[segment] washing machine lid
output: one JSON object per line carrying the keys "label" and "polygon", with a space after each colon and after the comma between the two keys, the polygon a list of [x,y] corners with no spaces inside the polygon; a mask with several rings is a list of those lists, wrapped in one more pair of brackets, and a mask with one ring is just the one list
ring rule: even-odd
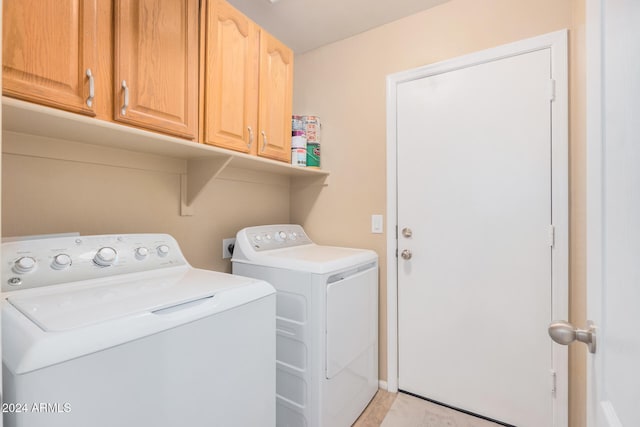
{"label": "washing machine lid", "polygon": [[374,251],[370,250],[318,245],[312,243],[310,244],[259,252],[252,251],[241,256],[234,256],[233,262],[243,263],[320,274],[324,274],[342,270],[363,264],[377,262],[378,257]]}
{"label": "washing machine lid", "polygon": [[[28,290],[9,296],[6,301],[46,332],[58,332],[72,330],[106,322],[158,312],[214,296],[218,292],[230,290],[255,282],[257,280],[227,274],[181,266],[150,272],[129,274],[103,279],[89,280],[67,285],[52,286],[47,289],[34,292]],[[259,298],[269,292],[269,287],[263,287],[252,293],[239,294],[234,304],[240,305],[254,299]]]}

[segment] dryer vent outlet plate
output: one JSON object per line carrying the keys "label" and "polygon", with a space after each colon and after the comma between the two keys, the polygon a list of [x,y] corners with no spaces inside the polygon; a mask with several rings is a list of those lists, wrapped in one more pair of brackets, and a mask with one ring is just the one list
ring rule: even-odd
{"label": "dryer vent outlet plate", "polygon": [[222,259],[229,259],[232,257],[233,251],[234,246],[235,246],[236,239],[235,237],[233,238],[227,238],[223,239],[222,244]]}

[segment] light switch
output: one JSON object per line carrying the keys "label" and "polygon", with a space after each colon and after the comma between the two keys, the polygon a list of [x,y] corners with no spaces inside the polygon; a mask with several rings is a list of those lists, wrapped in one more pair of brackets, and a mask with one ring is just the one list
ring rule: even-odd
{"label": "light switch", "polygon": [[375,214],[371,216],[371,232],[374,233],[379,234],[383,233],[383,215],[382,215]]}

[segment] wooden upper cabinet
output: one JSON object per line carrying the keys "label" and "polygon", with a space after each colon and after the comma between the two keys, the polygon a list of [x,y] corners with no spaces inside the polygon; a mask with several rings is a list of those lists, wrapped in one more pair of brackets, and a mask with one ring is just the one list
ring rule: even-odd
{"label": "wooden upper cabinet", "polygon": [[3,0],[3,94],[49,106],[87,115],[94,116],[93,100],[90,100],[90,78],[87,71],[93,69],[91,76],[95,76],[97,12],[95,0]]}
{"label": "wooden upper cabinet", "polygon": [[293,79],[293,54],[290,49],[266,32],[261,31],[260,48],[259,113],[258,117],[260,137],[260,144],[258,150],[258,154],[265,157],[289,162],[291,154],[291,123]]}
{"label": "wooden upper cabinet", "polygon": [[283,161],[290,162],[291,148],[291,120],[293,73],[293,52],[234,8],[225,0],[211,0],[207,3],[206,20],[203,80],[204,85],[203,118],[203,142],[221,147]]}
{"label": "wooden upper cabinet", "polygon": [[116,0],[114,14],[114,120],[190,139],[196,138],[198,114],[198,22],[199,0]]}
{"label": "wooden upper cabinet", "polygon": [[229,5],[226,1],[216,0],[209,2],[207,10],[204,92],[204,127],[203,142],[247,153],[255,153],[257,144],[257,123],[259,31],[258,27],[244,15]]}

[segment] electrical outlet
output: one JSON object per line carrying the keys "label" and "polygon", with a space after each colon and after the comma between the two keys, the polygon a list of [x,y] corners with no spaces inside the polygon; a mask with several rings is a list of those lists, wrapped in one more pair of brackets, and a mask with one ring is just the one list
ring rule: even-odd
{"label": "electrical outlet", "polygon": [[222,242],[222,254],[223,254],[222,258],[224,259],[228,259],[232,257],[233,247],[235,246],[236,238],[224,238]]}

